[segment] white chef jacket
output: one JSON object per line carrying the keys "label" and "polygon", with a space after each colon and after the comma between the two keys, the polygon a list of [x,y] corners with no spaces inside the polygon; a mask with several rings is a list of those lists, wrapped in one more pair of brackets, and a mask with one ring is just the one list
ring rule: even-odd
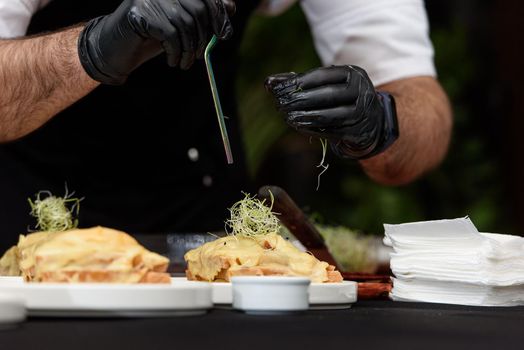
{"label": "white chef jacket", "polygon": [[[429,36],[428,22],[423,0],[301,0],[300,3],[310,25],[316,49],[324,65],[339,64],[350,64],[360,66],[366,70],[376,86],[399,79],[417,76],[436,76],[433,58],[433,49]],[[0,38],[20,37],[25,34],[32,15],[53,0],[0,0]],[[274,15],[282,12],[298,0],[265,0],[260,10]]]}

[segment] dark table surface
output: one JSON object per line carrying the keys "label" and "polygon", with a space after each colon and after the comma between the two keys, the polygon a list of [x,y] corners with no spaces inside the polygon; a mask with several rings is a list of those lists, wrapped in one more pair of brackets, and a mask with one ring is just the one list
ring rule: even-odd
{"label": "dark table surface", "polygon": [[279,349],[283,348],[318,349],[373,349],[377,348],[400,349],[524,349],[524,307],[502,308],[485,308],[430,304],[381,301],[360,301],[349,310],[335,311],[312,311],[301,314],[293,314],[266,316],[256,316],[228,310],[214,310],[204,316],[142,319],[65,319],[31,318],[18,328],[0,331],[0,349],[186,349]]}

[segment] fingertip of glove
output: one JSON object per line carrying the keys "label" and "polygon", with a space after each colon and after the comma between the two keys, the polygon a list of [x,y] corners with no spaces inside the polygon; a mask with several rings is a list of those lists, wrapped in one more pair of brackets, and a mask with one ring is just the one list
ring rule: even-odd
{"label": "fingertip of glove", "polygon": [[273,86],[272,82],[274,77],[273,76],[269,76],[265,78],[264,84],[265,90],[268,92],[272,92]]}
{"label": "fingertip of glove", "polygon": [[216,36],[221,40],[226,40],[230,39],[233,35],[233,28],[229,20],[230,19],[228,19],[221,30],[219,35]]}
{"label": "fingertip of glove", "polygon": [[221,40],[227,40],[231,38],[233,34],[233,28],[230,20],[230,16],[229,12],[232,10],[236,10],[235,4],[230,1],[219,0],[215,0],[218,10],[217,18],[219,21],[223,21],[219,31],[216,33],[217,37]]}
{"label": "fingertip of glove", "polygon": [[264,84],[265,87],[268,92],[272,92],[274,93],[286,87],[290,84],[292,83],[288,82],[295,77],[296,77],[296,73],[292,72],[287,72],[289,73],[280,73],[268,76],[265,81]]}
{"label": "fingertip of glove", "polygon": [[206,46],[207,45],[202,45],[204,46],[201,46],[197,49],[196,54],[196,58],[199,59],[203,59],[204,57]]}
{"label": "fingertip of glove", "polygon": [[180,64],[180,69],[184,71],[187,71],[192,67],[193,63],[194,62],[189,62],[191,63],[186,63]]}

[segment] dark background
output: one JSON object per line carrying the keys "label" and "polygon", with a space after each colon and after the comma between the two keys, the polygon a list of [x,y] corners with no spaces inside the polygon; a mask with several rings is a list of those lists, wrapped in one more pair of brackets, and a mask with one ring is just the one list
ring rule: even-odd
{"label": "dark background", "polygon": [[387,187],[372,183],[355,163],[336,159],[332,154],[328,154],[329,170],[322,176],[320,190],[316,191],[318,168],[322,149],[318,140],[309,140],[286,127],[263,88],[264,77],[272,73],[290,71],[300,72],[321,65],[312,43],[308,25],[298,5],[279,17],[270,18],[257,15],[252,19],[242,47],[242,63],[237,94],[240,102],[245,144],[251,173],[259,185],[271,183],[284,187],[301,206],[320,223],[346,226],[379,235],[383,234],[382,223],[400,223],[408,221],[453,218],[469,215],[480,231],[519,234],[524,233],[524,183],[524,165],[520,162],[524,140],[520,135],[524,132],[523,87],[522,23],[523,5],[517,1],[471,1],[431,0],[426,2],[431,29],[431,36],[436,52],[435,59],[440,81],[452,101],[455,122],[452,143],[447,158],[440,168],[412,184],[400,187]]}

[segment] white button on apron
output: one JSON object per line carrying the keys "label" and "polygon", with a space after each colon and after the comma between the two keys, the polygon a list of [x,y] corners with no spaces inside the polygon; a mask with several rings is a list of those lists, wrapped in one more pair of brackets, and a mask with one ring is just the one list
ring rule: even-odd
{"label": "white button on apron", "polygon": [[194,162],[198,161],[199,157],[199,153],[198,149],[194,148],[190,148],[187,152],[188,157],[190,160]]}

